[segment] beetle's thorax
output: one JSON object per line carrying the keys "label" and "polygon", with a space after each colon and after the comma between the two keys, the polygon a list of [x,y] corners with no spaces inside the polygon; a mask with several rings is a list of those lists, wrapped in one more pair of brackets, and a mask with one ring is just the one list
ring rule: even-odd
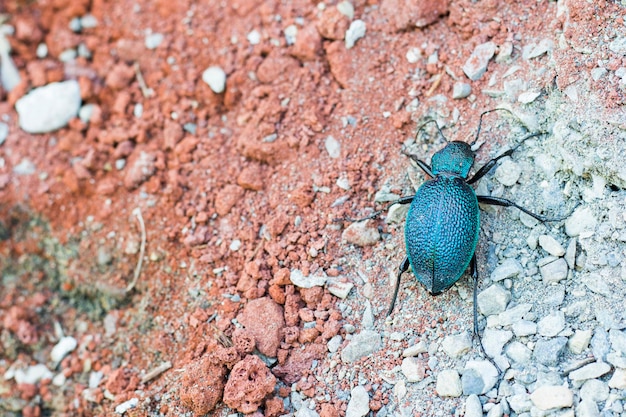
{"label": "beetle's thorax", "polygon": [[473,164],[475,156],[468,143],[457,141],[449,143],[446,147],[434,154],[431,161],[431,169],[433,174],[437,175],[441,173],[446,173],[459,176],[466,179]]}

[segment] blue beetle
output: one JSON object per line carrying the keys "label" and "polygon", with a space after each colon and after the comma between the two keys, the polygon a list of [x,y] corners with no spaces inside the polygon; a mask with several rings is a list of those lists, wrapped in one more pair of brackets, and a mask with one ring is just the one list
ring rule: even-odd
{"label": "blue beetle", "polygon": [[[407,154],[431,179],[425,181],[414,195],[403,197],[384,208],[358,221],[374,218],[394,204],[411,204],[405,221],[405,243],[407,253],[399,268],[391,304],[386,316],[392,313],[400,286],[401,276],[410,266],[418,281],[433,295],[442,293],[458,281],[470,265],[474,287],[473,296],[474,334],[478,336],[477,312],[476,307],[478,275],[475,252],[478,241],[480,218],[478,203],[502,206],[514,207],[542,222],[559,221],[563,218],[548,218],[534,213],[507,199],[497,197],[477,195],[470,186],[490,171],[500,159],[511,155],[525,140],[545,134],[542,132],[530,134],[525,137],[513,148],[490,160],[470,178],[468,178],[475,159],[475,154],[471,147],[476,141],[480,133],[483,116],[491,112],[504,109],[494,109],[482,113],[480,117],[476,137],[471,144],[459,141],[450,142],[442,149],[433,155],[430,166],[413,155]],[[416,138],[428,122],[437,124],[433,119],[422,125],[418,130]],[[439,134],[445,138],[438,125]],[[485,352],[481,342],[481,349]]]}

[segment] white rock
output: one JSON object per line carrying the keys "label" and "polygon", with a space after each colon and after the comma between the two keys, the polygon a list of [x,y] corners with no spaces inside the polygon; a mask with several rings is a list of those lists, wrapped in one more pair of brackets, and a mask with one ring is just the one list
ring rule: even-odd
{"label": "white rock", "polygon": [[340,142],[336,140],[333,136],[328,136],[325,141],[325,147],[330,157],[334,159],[339,158],[341,155],[341,146]]}
{"label": "white rock", "polygon": [[511,298],[510,292],[506,290],[498,284],[495,284],[478,294],[477,300],[479,312],[485,316],[488,316],[494,314],[498,314],[505,311],[507,305]]}
{"label": "white rock", "polygon": [[297,269],[293,269],[290,274],[290,279],[293,284],[298,287],[303,288],[311,288],[317,286],[323,287],[327,280],[327,276],[323,275],[317,276],[304,276],[301,270]]}
{"label": "white rock", "polygon": [[0,122],[0,145],[2,145],[5,141],[8,136],[9,132],[9,127],[6,123]]}
{"label": "white rock", "polygon": [[202,80],[207,84],[208,84],[212,91],[217,94],[221,94],[225,90],[226,84],[226,74],[222,68],[218,66],[212,66],[204,70],[202,74]]}
{"label": "white rock", "polygon": [[462,388],[460,376],[456,370],[442,370],[437,376],[436,386],[436,390],[437,394],[441,397],[457,397],[461,396],[462,392]]}
{"label": "white rock", "polygon": [[458,334],[446,336],[442,343],[442,347],[445,353],[449,356],[453,358],[457,358],[463,355],[469,351],[472,347],[472,342],[468,332],[463,332]]}
{"label": "white rock", "polygon": [[618,369],[620,368],[616,369],[613,375],[609,381],[608,382],[608,387],[618,389],[622,390],[626,389],[626,369]]}
{"label": "white rock", "polygon": [[247,38],[248,42],[252,45],[256,45],[260,43],[261,39],[261,33],[256,30],[252,30],[252,31],[248,33]]}
{"label": "white rock", "polygon": [[60,363],[63,358],[77,347],[77,340],[71,336],[67,336],[60,339],[58,343],[54,346],[50,354],[51,359],[55,364]]}
{"label": "white rock", "polygon": [[35,384],[39,382],[44,379],[52,379],[53,375],[51,371],[43,364],[39,364],[31,366],[24,369],[16,369],[14,376],[15,382],[19,384],[23,383],[28,384]]}
{"label": "white rock", "polygon": [[354,285],[354,283],[341,281],[332,277],[328,278],[326,286],[329,292],[339,298],[344,299],[347,297]]}
{"label": "white rock", "polygon": [[346,32],[345,37],[345,44],[347,49],[351,49],[353,47],[357,40],[365,36],[366,30],[366,25],[364,21],[358,19],[351,22],[350,26]]}
{"label": "white rock", "polygon": [[6,91],[10,92],[12,90],[21,82],[21,78],[19,72],[10,55],[10,45],[8,41],[1,32],[0,34],[0,83]]}
{"label": "white rock", "polygon": [[553,386],[545,385],[535,390],[530,396],[532,403],[538,408],[545,411],[550,409],[559,408],[571,407],[573,403],[573,393],[569,388],[562,386]]}
{"label": "white rock", "polygon": [[531,103],[537,99],[541,94],[541,92],[536,92],[528,91],[521,93],[518,97],[518,102],[519,102],[523,104],[527,104]]}
{"label": "white rock", "polygon": [[509,158],[505,158],[502,162],[497,168],[495,172],[495,177],[499,182],[505,186],[511,186],[515,184],[518,180],[521,175],[522,171],[521,166]]}
{"label": "white rock", "polygon": [[122,403],[115,407],[115,412],[121,415],[125,413],[127,411],[136,407],[137,406],[139,401],[138,398],[133,398],[129,400]]}
{"label": "white rock", "polygon": [[579,354],[583,352],[588,346],[592,336],[592,330],[576,330],[574,334],[569,338],[568,343],[568,347],[571,352],[575,354]]}
{"label": "white rock", "polygon": [[296,42],[298,30],[296,25],[288,25],[283,31],[287,45],[292,45]]}
{"label": "white rock", "polygon": [[418,359],[414,357],[408,357],[403,359],[401,366],[402,372],[407,379],[408,382],[418,382],[423,380],[425,371],[423,363]]}
{"label": "white rock", "polygon": [[539,245],[551,255],[556,257],[560,257],[565,254],[565,250],[563,246],[551,236],[547,235],[541,235],[538,239]]}
{"label": "white rock", "polygon": [[145,44],[146,48],[151,50],[156,48],[161,45],[162,42],[164,38],[164,35],[160,33],[152,33],[145,36]]}
{"label": "white rock", "polygon": [[460,99],[468,97],[471,93],[471,85],[467,83],[457,82],[455,82],[453,86],[453,91],[452,95],[453,99]]}
{"label": "white rock", "polygon": [[589,207],[579,207],[574,212],[565,222],[565,231],[568,236],[574,237],[586,232],[591,233],[596,229],[597,221],[592,211]]}
{"label": "white rock", "polygon": [[543,281],[547,283],[555,283],[567,278],[568,270],[567,262],[562,258],[557,259],[557,260],[541,266],[539,268]]}
{"label": "white rock", "polygon": [[513,258],[507,258],[501,264],[497,266],[491,274],[491,280],[495,282],[499,281],[516,276],[523,271],[523,269],[519,261]]}
{"label": "white rock", "polygon": [[15,106],[19,117],[19,124],[22,129],[29,133],[44,133],[53,131],[63,127],[74,117],[78,114],[81,103],[80,88],[78,82],[74,80],[52,83],[45,86],[34,89],[17,101]]}
{"label": "white rock", "polygon": [[465,417],[483,417],[483,412],[482,405],[480,400],[476,394],[471,394],[473,395],[469,395],[465,403]]}
{"label": "white rock", "polygon": [[542,318],[538,323],[538,332],[541,336],[548,337],[553,337],[557,335],[564,329],[565,325],[565,317],[563,311],[552,311],[550,314]]}
{"label": "white rock", "polygon": [[358,385],[351,390],[351,397],[348,403],[346,411],[346,417],[362,417],[366,415],[370,410],[369,405],[369,396],[366,390],[362,385]]}
{"label": "white rock", "polygon": [[475,81],[481,78],[487,69],[488,63],[495,53],[496,49],[496,44],[492,42],[488,42],[477,46],[472,53],[470,57],[463,66],[463,71],[470,80]]}
{"label": "white rock", "polygon": [[572,380],[577,381],[581,381],[585,380],[598,378],[606,374],[611,371],[611,366],[607,363],[598,361],[587,365],[581,368],[574,371],[570,372],[569,377]]}
{"label": "white rock", "polygon": [[416,344],[405,349],[402,354],[403,357],[411,357],[419,355],[420,353],[424,353],[428,351],[428,349],[426,345],[423,341],[421,341]]}

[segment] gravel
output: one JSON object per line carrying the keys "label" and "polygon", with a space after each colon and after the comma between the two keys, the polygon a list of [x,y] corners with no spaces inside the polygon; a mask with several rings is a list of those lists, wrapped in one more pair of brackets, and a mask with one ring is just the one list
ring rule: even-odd
{"label": "gravel", "polygon": [[77,116],[80,108],[81,102],[80,88],[78,82],[74,80],[52,83],[45,86],[33,89],[29,93],[18,100],[15,105],[19,118],[19,124],[22,129],[29,133],[44,133],[51,132],[66,126],[71,119]]}

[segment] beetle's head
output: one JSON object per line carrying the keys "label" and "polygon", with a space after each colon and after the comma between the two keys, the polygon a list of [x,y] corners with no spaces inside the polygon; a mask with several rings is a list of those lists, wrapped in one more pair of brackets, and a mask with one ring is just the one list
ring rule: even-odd
{"label": "beetle's head", "polygon": [[465,179],[468,177],[471,168],[474,162],[475,154],[471,149],[470,145],[464,142],[454,141],[447,144],[447,146],[433,155],[431,162],[432,173],[436,175],[443,172],[457,175]]}

